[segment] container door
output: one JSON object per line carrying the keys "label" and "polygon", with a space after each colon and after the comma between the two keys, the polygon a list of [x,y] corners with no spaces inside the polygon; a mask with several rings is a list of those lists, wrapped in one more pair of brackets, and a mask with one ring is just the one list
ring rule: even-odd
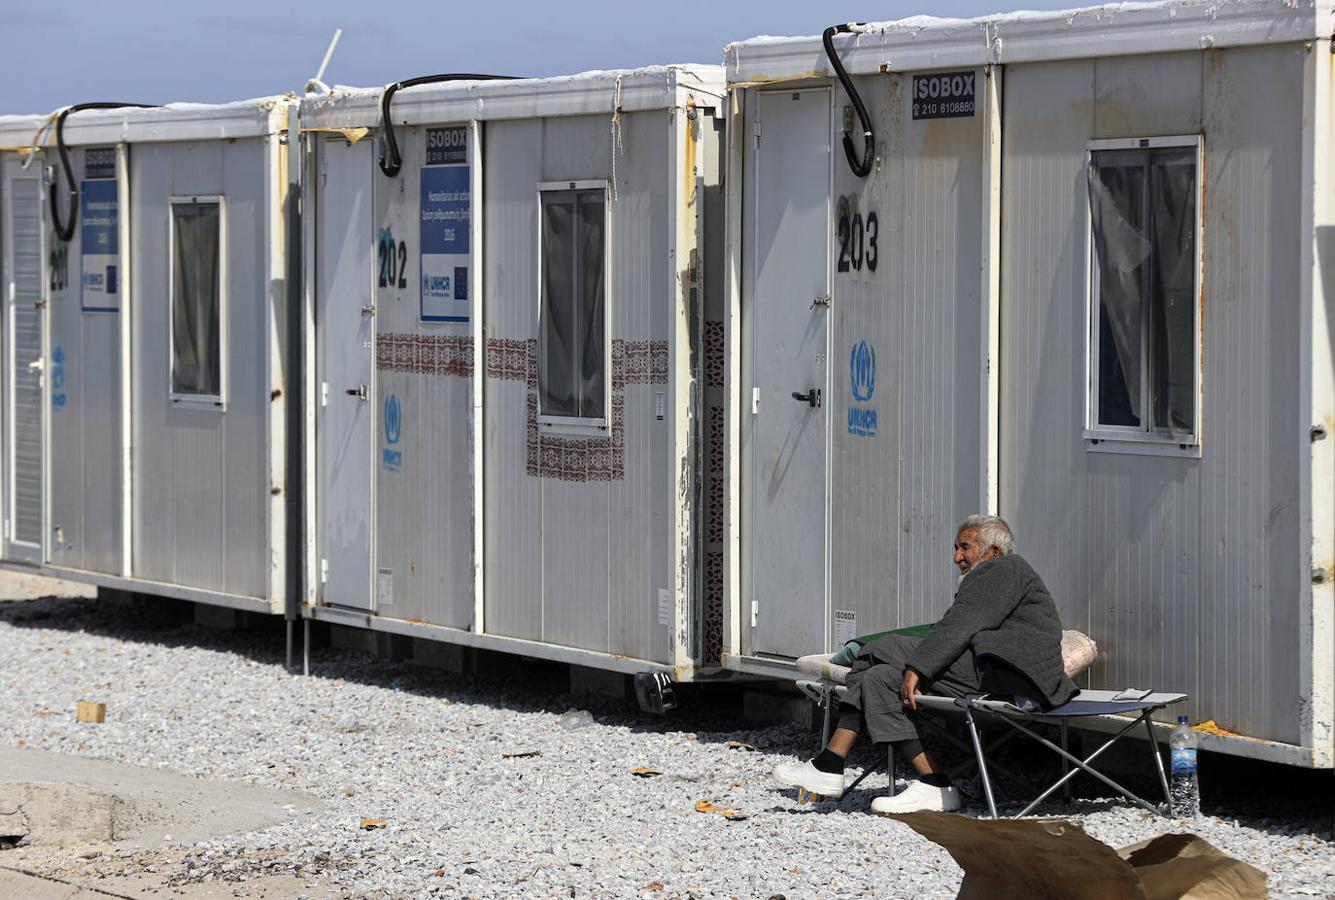
{"label": "container door", "polygon": [[372,140],[349,144],[341,138],[329,138],[321,143],[317,215],[317,327],[321,388],[318,444],[322,598],[324,603],[366,610],[372,609],[373,436],[374,414],[374,325],[372,288]]}
{"label": "container door", "polygon": [[826,596],[827,366],[830,218],[830,95],[828,89],[758,93],[759,128],[752,172],[753,309],[751,494],[751,653],[793,658],[825,647]]}
{"label": "container door", "polygon": [[7,379],[5,401],[7,493],[5,558],[41,562],[44,524],[43,451],[43,355],[45,312],[41,185],[36,164],[24,173],[12,159],[6,166],[5,201],[6,269],[5,304]]}

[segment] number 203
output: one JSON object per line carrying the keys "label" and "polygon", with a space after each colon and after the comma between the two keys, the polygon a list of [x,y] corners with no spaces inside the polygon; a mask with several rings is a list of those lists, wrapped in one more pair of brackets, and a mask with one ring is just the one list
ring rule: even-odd
{"label": "number 203", "polygon": [[840,272],[847,272],[851,269],[861,271],[864,261],[868,270],[874,272],[878,264],[878,253],[877,240],[879,232],[879,220],[876,212],[872,211],[867,214],[865,224],[861,213],[854,213],[851,218],[846,212],[840,214],[837,225],[837,235],[841,246],[836,269]]}

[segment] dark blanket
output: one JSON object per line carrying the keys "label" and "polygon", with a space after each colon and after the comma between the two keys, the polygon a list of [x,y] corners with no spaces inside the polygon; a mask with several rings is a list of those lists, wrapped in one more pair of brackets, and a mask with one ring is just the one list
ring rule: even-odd
{"label": "dark blanket", "polygon": [[[927,634],[911,656],[908,664],[929,682],[950,667],[964,652],[971,650],[982,666],[999,662],[1017,671],[1036,688],[1049,707],[1064,704],[1079,690],[1064,671],[1061,649],[1062,627],[1054,603],[1040,577],[1022,557],[1012,554],[980,563],[960,582],[953,604]],[[874,643],[865,649],[875,658]]]}

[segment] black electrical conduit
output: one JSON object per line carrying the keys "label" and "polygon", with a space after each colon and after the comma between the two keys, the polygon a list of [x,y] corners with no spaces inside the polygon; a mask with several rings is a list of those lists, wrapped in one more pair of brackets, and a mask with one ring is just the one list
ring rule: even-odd
{"label": "black electrical conduit", "polygon": [[870,119],[862,100],[835,51],[833,44],[833,35],[843,33],[852,33],[856,28],[860,28],[860,23],[848,23],[828,27],[823,31],[822,40],[826,54],[853,105],[863,130],[865,143],[862,158],[858,157],[848,130],[843,131],[843,146],[848,163],[853,173],[860,178],[864,178],[870,173],[874,154],[874,134]]}
{"label": "black electrical conduit", "polygon": [[381,100],[381,118],[384,131],[384,138],[380,148],[379,167],[387,177],[395,177],[401,169],[402,160],[390,116],[390,106],[394,94],[401,89],[427,84],[456,81],[501,80],[514,80],[517,76],[459,73],[451,73],[416,77],[389,85],[384,89]]}
{"label": "black electrical conduit", "polygon": [[155,104],[122,103],[118,102],[90,102],[72,105],[61,111],[57,119],[55,131],[57,147],[68,188],[67,222],[61,224],[57,200],[56,179],[53,178],[49,186],[49,198],[54,228],[57,235],[62,242],[69,242],[73,235],[77,217],[79,191],[63,136],[63,129],[66,119],[71,113],[93,109],[139,108],[154,108]]}

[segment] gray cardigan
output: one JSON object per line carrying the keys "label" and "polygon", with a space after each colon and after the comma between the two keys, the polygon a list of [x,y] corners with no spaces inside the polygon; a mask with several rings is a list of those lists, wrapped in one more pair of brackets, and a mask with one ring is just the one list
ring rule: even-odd
{"label": "gray cardigan", "polygon": [[953,603],[913,652],[907,664],[929,681],[950,667],[969,648],[981,662],[997,659],[1022,673],[1043,695],[1050,707],[1063,704],[1079,690],[1065,673],[1061,653],[1062,627],[1053,601],[1040,577],[1022,557],[1012,554],[982,562],[961,580]]}

